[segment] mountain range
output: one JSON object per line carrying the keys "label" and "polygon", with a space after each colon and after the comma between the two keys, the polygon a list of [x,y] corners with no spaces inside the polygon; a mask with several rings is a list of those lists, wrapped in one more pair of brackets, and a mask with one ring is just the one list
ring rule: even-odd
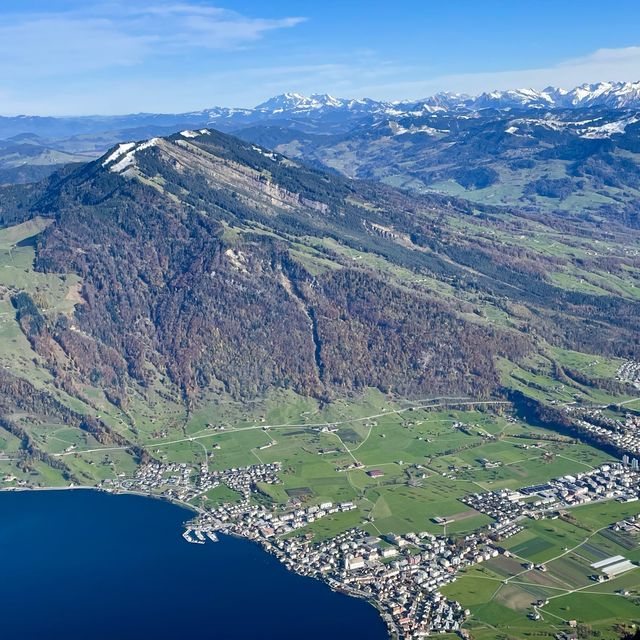
{"label": "mountain range", "polygon": [[94,159],[119,142],[166,136],[178,131],[214,127],[324,170],[329,169],[351,178],[370,179],[422,193],[433,192],[463,197],[474,202],[558,211],[568,215],[617,217],[637,221],[637,200],[640,195],[640,83],[602,83],[572,89],[518,90],[486,93],[476,97],[444,93],[420,101],[391,103],[365,99],[357,100],[339,99],[326,95],[303,96],[294,92],[277,96],[251,109],[214,108],[182,114],[139,114],[124,116],[69,118],[0,118],[0,183],[34,182],[67,164]]}
{"label": "mountain range", "polygon": [[368,99],[341,99],[325,94],[315,94],[308,97],[297,93],[286,93],[275,97],[257,106],[253,111],[271,114],[284,113],[302,114],[321,111],[347,111],[353,113],[370,113],[392,115],[406,115],[418,113],[422,111],[475,111],[488,108],[501,109],[524,107],[529,108],[555,108],[559,109],[601,107],[615,109],[640,108],[640,82],[601,82],[594,84],[583,84],[571,90],[549,87],[542,90],[520,89],[487,92],[474,96],[467,94],[444,92],[419,100],[387,102]]}
{"label": "mountain range", "polygon": [[605,82],[581,85],[571,90],[549,87],[541,91],[530,89],[519,89],[484,93],[477,96],[444,92],[420,100],[408,101],[378,101],[370,99],[343,99],[324,94],[303,95],[296,93],[286,93],[272,98],[251,109],[241,108],[216,107],[178,114],[151,114],[145,113],[116,116],[48,117],[28,116],[0,117],[0,140],[26,133],[39,135],[44,138],[64,138],[127,129],[151,127],[176,127],[184,124],[211,126],[224,131],[268,119],[278,119],[292,117],[313,119],[320,114],[342,124],[361,118],[374,119],[409,116],[438,111],[470,112],[485,109],[529,108],[534,109],[576,109],[597,107],[612,109],[640,109],[640,82]]}

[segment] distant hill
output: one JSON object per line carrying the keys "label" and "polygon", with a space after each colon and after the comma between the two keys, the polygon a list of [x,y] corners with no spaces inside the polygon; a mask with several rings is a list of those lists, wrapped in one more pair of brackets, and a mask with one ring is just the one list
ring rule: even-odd
{"label": "distant hill", "polygon": [[32,134],[20,134],[7,140],[0,140],[0,184],[15,184],[39,181],[54,171],[68,164],[87,161],[87,157],[71,153],[61,150]]}

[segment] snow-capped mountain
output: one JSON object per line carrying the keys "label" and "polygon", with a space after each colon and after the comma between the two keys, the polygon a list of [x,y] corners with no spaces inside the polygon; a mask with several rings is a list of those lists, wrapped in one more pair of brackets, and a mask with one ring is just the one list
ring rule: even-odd
{"label": "snow-capped mountain", "polygon": [[385,113],[393,109],[391,104],[366,98],[353,99],[337,98],[328,94],[314,94],[307,96],[297,93],[285,93],[274,97],[258,105],[252,112],[265,116],[302,116],[322,114],[330,114],[335,115],[342,112],[347,114]]}
{"label": "snow-capped mountain", "polygon": [[526,89],[513,89],[489,92],[474,96],[459,94],[441,93],[418,102],[427,105],[436,104],[448,110],[478,110],[488,108],[504,109],[509,108],[530,108],[561,109],[603,107],[615,109],[640,108],[640,82],[601,82],[596,84],[584,84],[569,90],[561,88],[549,87],[542,90]]}
{"label": "snow-capped mountain", "polygon": [[[617,83],[607,82],[601,82],[601,83],[589,85],[587,84],[577,87],[564,96],[564,105],[568,106],[567,101],[570,101],[570,106],[602,106],[612,108],[637,108],[640,104],[640,82],[621,82]],[[561,105],[563,100],[558,100]]]}
{"label": "snow-capped mountain", "polygon": [[314,94],[307,96],[297,93],[285,93],[269,99],[255,107],[255,111],[278,113],[288,112],[292,113],[344,107],[348,101],[335,98],[327,94]]}
{"label": "snow-capped mountain", "polygon": [[542,91],[538,91],[531,89],[513,89],[515,90],[497,91],[482,94],[472,99],[468,107],[473,109],[492,108],[516,108],[520,107],[543,108],[553,108],[555,105],[555,90],[546,89]]}
{"label": "snow-capped mountain", "polygon": [[640,108],[640,81],[638,82],[602,82],[595,84],[584,84],[569,90],[561,88],[550,87],[540,90],[525,88],[487,92],[476,96],[458,93],[442,92],[417,101],[405,101],[387,102],[368,99],[350,99],[338,98],[325,94],[314,94],[308,97],[298,93],[285,93],[270,99],[257,106],[253,111],[273,115],[296,115],[339,110],[355,112],[385,113],[389,115],[407,114],[422,111],[474,111],[488,108],[501,109],[528,108],[561,109],[604,107],[614,109]]}

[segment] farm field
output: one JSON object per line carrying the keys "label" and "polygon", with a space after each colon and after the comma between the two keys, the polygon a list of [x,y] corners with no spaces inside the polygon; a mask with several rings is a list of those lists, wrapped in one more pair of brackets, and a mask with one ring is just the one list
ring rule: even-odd
{"label": "farm field", "polygon": [[[612,501],[568,509],[566,515],[556,519],[527,520],[522,531],[503,543],[511,557],[501,556],[461,573],[456,581],[444,589],[445,595],[457,599],[473,613],[466,625],[477,638],[489,637],[493,634],[505,633],[519,638],[532,633],[546,638],[567,629],[569,620],[578,620],[593,627],[602,638],[620,638],[615,625],[620,622],[635,623],[640,622],[640,568],[635,568],[615,578],[602,582],[594,581],[592,577],[599,572],[591,564],[618,555],[637,561],[637,545],[630,549],[617,544],[603,534],[608,533],[610,525],[627,517],[640,514],[640,505],[636,503],[621,503]],[[526,562],[532,562],[536,567],[529,569]],[[541,617],[537,620],[530,619],[535,614]]]}

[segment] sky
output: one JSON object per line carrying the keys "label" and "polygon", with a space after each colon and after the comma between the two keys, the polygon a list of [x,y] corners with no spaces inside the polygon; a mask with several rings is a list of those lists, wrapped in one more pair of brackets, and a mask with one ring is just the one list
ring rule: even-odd
{"label": "sky", "polygon": [[441,91],[476,93],[498,89],[529,87],[539,89],[549,85],[568,87],[604,80],[640,81],[640,2],[624,0],[372,0],[236,0],[0,0],[0,114],[74,115],[149,112],[177,113],[217,106],[251,107],[280,92],[325,93],[340,97],[366,97],[389,100],[419,99]]}

